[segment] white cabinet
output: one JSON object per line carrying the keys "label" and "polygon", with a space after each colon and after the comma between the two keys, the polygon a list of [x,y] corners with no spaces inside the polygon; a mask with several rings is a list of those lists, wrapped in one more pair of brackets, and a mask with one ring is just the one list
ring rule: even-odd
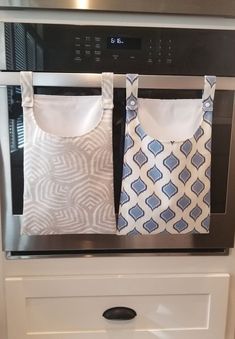
{"label": "white cabinet", "polygon": [[[154,275],[141,274],[139,275],[95,275],[65,276],[25,277],[12,277],[6,279],[8,327],[9,339],[153,339],[224,339],[228,293],[229,275],[225,274],[176,274]],[[135,310],[137,315],[134,319],[126,321],[112,321],[105,319],[102,315],[105,310],[116,306],[126,306]]]}

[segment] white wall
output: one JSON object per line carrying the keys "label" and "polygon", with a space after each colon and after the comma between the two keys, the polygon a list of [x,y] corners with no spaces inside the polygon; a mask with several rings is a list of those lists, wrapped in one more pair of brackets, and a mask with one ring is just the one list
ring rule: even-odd
{"label": "white wall", "polygon": [[[230,299],[228,313],[228,322],[226,339],[235,339],[234,329],[235,323],[235,249],[226,257],[211,257],[207,256],[187,257],[159,257],[155,256],[137,257],[120,257],[82,258],[58,259],[12,260],[8,261],[2,256],[0,256],[0,276],[2,276],[2,269],[6,276],[37,275],[48,275],[99,274],[106,273],[110,274],[139,273],[198,273],[213,272],[215,273],[226,272],[231,274]],[[114,25],[115,21],[122,25],[130,25],[167,26],[176,27],[180,26],[189,27],[199,27],[235,29],[235,20],[231,19],[219,19],[205,18],[201,19],[195,18],[150,15],[146,16],[125,14],[119,15],[110,14],[104,15],[89,14],[85,13],[81,14],[72,12],[44,12],[38,11],[34,12],[25,10],[23,11],[0,11],[0,20],[7,21],[21,21],[28,22],[34,20],[41,22],[46,22],[55,23],[59,21],[63,23],[78,24],[97,24]],[[7,339],[4,333],[3,294],[2,278],[0,278],[0,339]],[[1,264],[3,260],[3,268]]]}

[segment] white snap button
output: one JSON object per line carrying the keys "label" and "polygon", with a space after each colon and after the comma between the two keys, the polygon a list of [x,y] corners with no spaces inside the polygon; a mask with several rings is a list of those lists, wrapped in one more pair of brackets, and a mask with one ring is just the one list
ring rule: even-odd
{"label": "white snap button", "polygon": [[210,107],[210,103],[208,102],[206,103],[205,104],[206,107]]}
{"label": "white snap button", "polygon": [[134,100],[129,103],[133,106],[134,104],[135,106],[135,101]]}

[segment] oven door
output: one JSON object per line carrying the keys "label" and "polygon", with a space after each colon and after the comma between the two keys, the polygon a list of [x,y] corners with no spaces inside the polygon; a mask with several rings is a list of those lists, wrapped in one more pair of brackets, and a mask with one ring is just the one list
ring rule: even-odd
{"label": "oven door", "polygon": [[[23,150],[24,138],[23,117],[20,88],[16,86],[8,86],[7,90],[2,88],[0,93],[2,105],[1,120],[1,127],[2,187],[2,202],[3,234],[4,250],[12,255],[52,254],[123,253],[207,253],[211,254],[220,253],[225,253],[228,248],[233,247],[235,211],[233,204],[235,200],[235,180],[232,174],[235,170],[235,136],[232,130],[234,115],[234,90],[216,90],[212,135],[211,205],[211,225],[209,234],[188,234],[171,235],[166,232],[155,235],[138,236],[92,235],[87,234],[34,236],[20,235],[20,222],[23,209]],[[86,72],[93,71],[94,63],[90,59],[83,64],[79,58],[84,57],[86,49],[82,51],[82,57],[76,53],[77,49],[74,44],[81,44],[84,35],[84,44],[89,51],[90,28],[80,28],[81,33],[77,35],[78,27],[74,26],[22,24],[5,24],[6,69],[14,71],[23,70],[69,72],[81,71]],[[155,74],[202,75],[201,65],[192,59],[191,67],[177,56],[182,54],[179,37],[185,37],[189,32],[179,32],[174,41],[175,65],[169,65],[168,61],[155,71],[147,63],[145,67],[138,62],[133,65],[129,61],[126,68],[125,60],[130,53],[128,49],[119,53],[120,60],[118,64],[110,55],[110,50],[105,51],[102,45],[98,39],[104,40],[112,34],[112,29],[96,28],[100,33],[94,37],[95,50],[101,45],[101,53],[106,62],[98,61],[97,71],[130,72],[135,72],[139,69],[138,73]],[[118,214],[122,169],[124,131],[125,133],[125,88],[115,88],[114,93],[113,138],[114,169],[115,209]],[[139,97],[148,98],[201,98],[201,90],[189,89],[153,89],[151,84],[147,84],[144,89],[139,89]],[[86,95],[99,94],[99,89],[93,88],[38,87],[34,91],[41,94],[78,95]],[[218,76],[234,75],[234,65],[229,68],[226,63],[224,71],[219,63],[214,69]],[[128,32],[129,36],[154,34],[143,29],[131,31],[127,28],[118,28],[122,37]],[[66,35],[61,37],[63,42],[61,46],[55,45],[55,37],[60,33]],[[160,34],[158,28],[155,35],[167,36],[169,45],[169,33],[174,34],[167,29]],[[203,64],[204,69],[213,72],[213,67],[204,59]],[[100,54],[94,54],[94,58],[100,58]],[[235,38],[229,33],[227,39]],[[137,55],[141,58],[140,51],[136,51]],[[223,83],[229,89],[224,78]],[[66,50],[63,45],[66,41]],[[219,54],[222,61],[223,55]],[[73,63],[69,62],[72,57]]]}

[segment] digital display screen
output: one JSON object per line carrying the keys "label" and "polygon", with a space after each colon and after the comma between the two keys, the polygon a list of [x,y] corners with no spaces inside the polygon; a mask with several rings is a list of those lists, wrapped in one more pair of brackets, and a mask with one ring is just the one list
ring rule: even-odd
{"label": "digital display screen", "polygon": [[141,39],[139,38],[125,37],[117,36],[107,37],[107,48],[110,49],[133,49],[138,50],[136,49],[141,49]]}

